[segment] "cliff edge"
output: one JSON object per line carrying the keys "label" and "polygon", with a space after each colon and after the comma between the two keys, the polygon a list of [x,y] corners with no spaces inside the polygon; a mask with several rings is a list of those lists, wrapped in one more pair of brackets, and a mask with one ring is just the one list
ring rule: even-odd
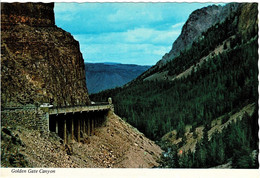
{"label": "cliff edge", "polygon": [[2,107],[6,107],[21,106],[31,104],[51,103],[55,106],[88,105],[90,102],[86,85],[84,61],[81,53],[79,49],[79,43],[75,40],[71,34],[59,28],[55,25],[54,10],[53,12],[54,3],[1,3],[1,69],[1,78],[2,92],[1,99]]}

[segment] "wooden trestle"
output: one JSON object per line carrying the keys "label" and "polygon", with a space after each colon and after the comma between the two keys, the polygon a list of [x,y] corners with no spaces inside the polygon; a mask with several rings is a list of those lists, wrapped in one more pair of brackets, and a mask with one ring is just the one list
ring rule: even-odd
{"label": "wooden trestle", "polygon": [[108,104],[104,105],[98,105],[69,107],[59,108],[49,108],[47,112],[49,115],[49,127],[50,131],[56,132],[59,136],[63,138],[65,144],[69,142],[74,140],[80,142],[83,135],[88,136],[94,135],[95,128],[101,126],[101,124],[105,121],[108,111],[112,109],[113,111],[113,105],[111,104]]}

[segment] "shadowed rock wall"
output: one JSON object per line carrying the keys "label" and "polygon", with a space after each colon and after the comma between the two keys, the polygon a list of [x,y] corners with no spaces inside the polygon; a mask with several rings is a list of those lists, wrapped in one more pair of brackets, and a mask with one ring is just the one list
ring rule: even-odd
{"label": "shadowed rock wall", "polygon": [[55,22],[54,15],[53,11],[54,5],[53,3],[1,3],[1,14],[2,12],[1,19],[1,28],[6,28],[15,25],[17,25],[17,23],[21,23],[26,24],[31,26],[46,27],[55,26]]}
{"label": "shadowed rock wall", "polygon": [[85,80],[85,76],[84,61],[81,53],[79,49],[79,43],[75,40],[71,34],[55,26],[54,13],[53,9],[54,3],[1,3],[1,8],[2,12],[1,17],[1,79],[2,93],[1,97],[2,107],[18,106],[28,104],[40,104],[44,102],[52,103],[55,106],[85,105],[90,103]]}

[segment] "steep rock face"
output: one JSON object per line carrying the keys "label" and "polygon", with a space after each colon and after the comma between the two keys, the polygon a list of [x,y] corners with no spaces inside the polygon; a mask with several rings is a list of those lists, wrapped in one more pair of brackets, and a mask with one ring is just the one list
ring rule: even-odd
{"label": "steep rock face", "polygon": [[16,25],[17,23],[21,23],[26,24],[32,26],[37,26],[46,27],[55,26],[54,14],[53,12],[54,4],[52,3],[44,4],[46,3],[2,3],[1,6],[1,23],[2,29],[10,27]]}
{"label": "steep rock face", "polygon": [[254,33],[258,31],[258,4],[256,3],[243,3],[243,5],[241,5],[241,14],[239,18],[238,24],[238,28],[241,33],[242,31],[242,35],[243,35],[247,33]]}
{"label": "steep rock face", "polygon": [[55,26],[53,9],[54,3],[2,3],[1,8],[2,12],[1,17],[1,55],[2,77],[1,75],[2,94],[1,99],[2,107],[26,105],[27,104],[39,104],[45,102],[51,103],[58,106],[88,104],[90,103],[86,86],[85,77],[84,63],[81,52],[79,50],[79,43],[75,40],[71,34]]}
{"label": "steep rock face", "polygon": [[234,4],[229,4],[223,7],[221,6],[217,6],[215,5],[206,7],[196,10],[191,14],[186,22],[183,27],[180,35],[174,42],[172,46],[172,48],[170,52],[165,54],[162,58],[157,64],[158,66],[162,66],[175,57],[183,50],[186,48],[204,32],[213,25],[223,20],[233,11],[237,9],[238,5],[237,3],[232,3]]}

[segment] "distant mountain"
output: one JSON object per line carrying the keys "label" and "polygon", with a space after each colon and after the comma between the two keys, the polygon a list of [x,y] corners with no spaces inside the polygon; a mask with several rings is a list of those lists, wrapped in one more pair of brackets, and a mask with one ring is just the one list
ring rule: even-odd
{"label": "distant mountain", "polygon": [[127,83],[134,79],[141,74],[150,68],[152,66],[143,66],[130,64],[110,63],[106,62],[108,63],[85,63],[86,79],[89,93],[95,93],[99,92],[103,90],[109,89],[117,87],[122,86]]}
{"label": "distant mountain", "polygon": [[[206,32],[208,29],[217,23],[220,23],[224,21],[231,14],[235,12],[239,6],[239,3],[231,3],[224,6],[218,6],[214,5],[195,10],[195,11],[191,13],[188,19],[182,28],[182,29],[181,33],[177,39],[173,42],[172,49],[167,53],[158,61],[156,65],[152,67],[141,76],[138,78],[143,79],[144,79],[153,74],[160,68],[164,67],[167,63],[171,61],[178,56],[191,47],[193,42],[197,41],[201,36],[202,38],[202,33]],[[161,76],[165,74],[163,73],[159,76],[150,78],[147,80],[155,79],[159,80],[161,79],[165,79],[168,77],[163,76]]]}
{"label": "distant mountain", "polygon": [[183,27],[180,35],[174,43],[173,42],[172,48],[170,52],[165,54],[162,59],[158,62],[158,66],[164,64],[180,54],[180,52],[184,50],[186,48],[204,32],[213,25],[217,23],[222,22],[231,13],[237,10],[237,7],[240,5],[237,3],[231,3],[224,6],[218,6],[214,5],[206,7],[196,10],[192,13],[190,15]]}

